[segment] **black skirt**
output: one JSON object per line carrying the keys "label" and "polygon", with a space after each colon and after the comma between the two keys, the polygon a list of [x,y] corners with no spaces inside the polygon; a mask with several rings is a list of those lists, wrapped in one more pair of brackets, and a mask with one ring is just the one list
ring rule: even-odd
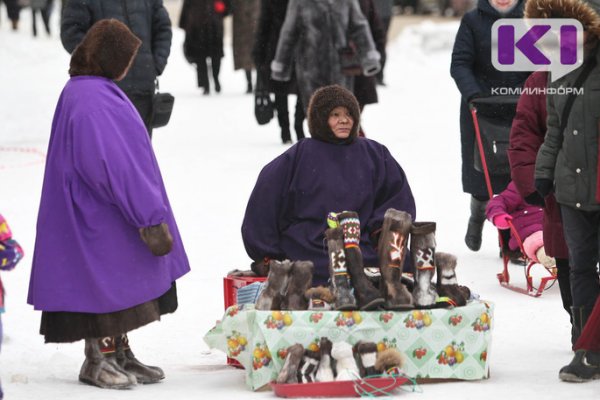
{"label": "black skirt", "polygon": [[171,288],[158,298],[127,309],[115,312],[101,314],[73,312],[42,312],[40,332],[45,338],[45,343],[68,343],[87,338],[99,338],[120,335],[160,319],[161,315],[174,312],[178,305],[175,281],[173,282]]}

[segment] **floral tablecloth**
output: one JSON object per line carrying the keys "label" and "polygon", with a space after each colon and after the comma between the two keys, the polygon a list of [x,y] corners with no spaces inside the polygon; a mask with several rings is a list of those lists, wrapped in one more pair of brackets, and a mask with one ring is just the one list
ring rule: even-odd
{"label": "floral tablecloth", "polygon": [[375,342],[379,351],[391,347],[398,349],[404,356],[405,361],[402,369],[411,378],[474,380],[488,378],[493,312],[493,304],[485,301],[472,301],[465,306],[449,309],[414,310],[403,312],[375,311],[257,311],[250,305],[235,305],[228,308],[222,320],[205,335],[204,339],[209,347],[221,350],[242,364],[246,371],[246,384],[255,391],[274,380],[283,364],[286,348],[297,343],[316,351],[321,337],[328,337],[332,342],[345,341],[354,344],[360,340]]}

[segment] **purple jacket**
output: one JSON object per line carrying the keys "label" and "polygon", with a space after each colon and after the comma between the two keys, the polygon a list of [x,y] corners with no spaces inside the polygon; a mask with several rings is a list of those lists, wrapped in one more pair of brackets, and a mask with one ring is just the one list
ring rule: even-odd
{"label": "purple jacket", "polygon": [[[136,110],[122,91],[109,79],[92,76],[73,77],[68,81],[59,99],[53,120],[37,224],[37,230],[29,288],[28,301],[36,310],[99,313],[115,312],[152,300],[164,294],[175,280],[189,271],[189,264],[167,196],[159,169],[145,127]],[[164,257],[155,257],[140,239],[139,228],[158,224],[167,222],[174,241],[172,251]]]}
{"label": "purple jacket", "polygon": [[[505,190],[490,200],[486,208],[486,215],[488,219],[493,222],[493,218],[498,215],[506,213],[513,217],[512,222],[522,242],[529,236],[536,231],[541,231],[543,227],[543,209],[537,206],[527,204],[517,190],[514,182],[511,181]],[[509,243],[509,248],[513,250],[518,249],[520,246],[512,233]]]}
{"label": "purple jacket", "polygon": [[381,227],[385,211],[390,208],[406,211],[416,218],[414,198],[403,170],[383,145],[365,138],[358,138],[350,145],[336,145],[312,139],[304,139],[265,166],[261,172],[249,200],[242,227],[242,236],[247,253],[254,260],[262,260],[264,256],[275,259],[310,260],[315,264],[313,284],[323,284],[329,279],[328,264],[329,260],[324,235],[327,228],[326,219],[328,213],[348,210],[358,212],[361,224],[361,248],[366,266],[377,266],[377,253],[369,237]]}

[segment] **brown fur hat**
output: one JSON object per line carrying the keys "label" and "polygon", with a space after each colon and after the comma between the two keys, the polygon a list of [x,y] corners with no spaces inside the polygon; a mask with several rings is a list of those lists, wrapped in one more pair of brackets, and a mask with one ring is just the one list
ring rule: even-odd
{"label": "brown fur hat", "polygon": [[526,18],[572,18],[581,22],[585,30],[589,31],[597,37],[600,37],[600,0],[527,0],[524,9],[524,14]]}
{"label": "brown fur hat", "polygon": [[[360,110],[359,105],[354,95],[350,91],[339,85],[332,85],[323,87],[315,91],[310,100],[307,111],[308,127],[312,138],[326,142],[339,144],[350,143],[357,137],[360,121]],[[335,108],[341,106],[347,108],[354,121],[350,136],[346,139],[340,139],[335,136],[328,125],[328,120],[330,112]]]}
{"label": "brown fur hat", "polygon": [[88,75],[104,77],[115,80],[122,79],[128,70],[142,42],[129,29],[126,25],[115,19],[105,19],[97,22],[91,27],[73,53],[71,59],[69,72],[70,76]]}

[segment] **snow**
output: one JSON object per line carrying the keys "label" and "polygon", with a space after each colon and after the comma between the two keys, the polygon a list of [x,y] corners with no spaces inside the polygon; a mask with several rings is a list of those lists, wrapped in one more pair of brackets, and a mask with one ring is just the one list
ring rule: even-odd
{"label": "snow", "polygon": [[[195,70],[184,61],[182,50],[183,32],[175,27],[171,57],[160,86],[177,98],[170,125],[155,131],[153,143],[193,271],[178,281],[179,311],[130,334],[133,350],[142,361],[163,367],[168,377],[161,383],[122,391],[103,390],[78,383],[77,377],[83,358],[83,344],[45,344],[38,333],[40,314],[25,303],[43,172],[43,156],[46,150],[55,103],[66,80],[69,59],[57,36],[32,38],[29,12],[23,12],[20,31],[11,32],[3,7],[0,28],[0,181],[3,187],[0,208],[26,252],[26,257],[14,271],[1,275],[7,289],[7,312],[2,315],[6,335],[0,362],[1,379],[7,399],[56,399],[70,396],[81,399],[126,399],[257,398],[273,398],[272,392],[253,393],[245,387],[243,371],[225,366],[225,354],[208,349],[201,338],[223,314],[222,277],[233,268],[246,269],[250,266],[241,241],[240,226],[249,193],[262,166],[287,148],[280,144],[277,122],[261,127],[254,121],[252,96],[245,94],[245,74],[233,71],[230,42],[226,41],[226,52],[221,74],[223,93],[204,97],[196,86]],[[468,196],[462,193],[460,180],[459,93],[449,75],[450,54],[458,22],[437,23],[427,22],[410,26],[388,47],[387,87],[379,89],[380,103],[366,107],[363,124],[368,136],[386,145],[405,169],[416,198],[419,221],[437,221],[437,249],[457,254],[459,261],[457,273],[460,282],[496,304],[492,348],[490,353],[491,375],[489,380],[421,385],[422,394],[401,392],[404,398],[488,399],[525,398],[563,399],[597,399],[600,395],[600,382],[569,384],[558,381],[558,370],[570,361],[570,325],[556,286],[536,299],[501,288],[494,276],[500,269],[495,228],[486,223],[483,248],[474,254],[462,243],[468,216]],[[514,283],[525,285],[521,266],[512,269]],[[57,12],[52,19],[54,32],[58,31]]]}

